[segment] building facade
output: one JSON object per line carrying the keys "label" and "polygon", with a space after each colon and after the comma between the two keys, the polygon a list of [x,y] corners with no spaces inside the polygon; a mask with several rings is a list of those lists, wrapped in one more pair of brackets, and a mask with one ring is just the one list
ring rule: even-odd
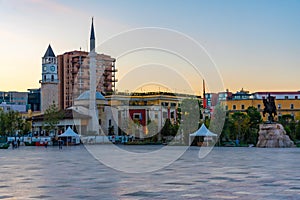
{"label": "building facade", "polygon": [[263,100],[267,98],[268,94],[275,97],[275,102],[277,110],[277,115],[274,120],[279,120],[281,116],[286,115],[290,115],[296,120],[300,120],[300,92],[296,91],[290,92],[257,92],[252,94],[246,93],[242,94],[240,91],[238,94],[233,94],[232,98],[225,100],[220,101],[221,103],[229,113],[240,112],[246,112],[248,107],[252,106],[258,109],[262,116],[264,121],[267,121],[267,115],[263,117],[263,111],[264,107]]}
{"label": "building facade", "polygon": [[[58,68],[59,90],[59,104],[62,109],[65,109],[73,105],[74,100],[81,94],[89,89],[89,83],[90,79],[89,70],[89,53],[82,51],[71,51],[58,56]],[[101,54],[96,54],[96,78],[97,76],[96,84],[96,91],[100,92],[104,94],[111,94],[115,89],[115,82],[117,81],[115,77],[115,72],[117,71],[115,67],[115,59],[107,55]]]}
{"label": "building facade", "polygon": [[26,92],[21,92],[11,91],[7,92],[1,91],[0,94],[0,103],[5,102],[8,104],[25,105],[29,104],[28,103],[27,97],[28,93]]}
{"label": "building facade", "polygon": [[115,113],[113,115],[116,122],[117,127],[121,128],[115,133],[122,134],[128,123],[133,122],[140,125],[139,133],[143,135],[147,135],[148,131],[148,124],[151,123],[157,127],[157,130],[161,130],[165,123],[166,119],[170,119],[171,123],[176,123],[178,119],[177,109],[180,105],[180,102],[184,97],[177,96],[165,94],[161,94],[159,92],[155,93],[143,93],[131,95],[121,94],[106,97],[108,102],[109,107],[115,109]]}
{"label": "building facade", "polygon": [[29,109],[33,112],[37,112],[41,111],[41,90],[40,88],[38,89],[28,89],[28,101]]}
{"label": "building facade", "polygon": [[[190,98],[184,95],[176,95],[156,93],[146,93],[130,94],[120,93],[113,95],[108,95],[104,97],[100,92],[96,92],[97,117],[99,124],[99,134],[112,135],[121,135],[128,134],[133,135],[138,138],[145,138],[152,135],[154,131],[156,135],[162,128],[168,118],[172,124],[177,123],[179,119],[178,110],[183,99]],[[68,108],[84,116],[89,116],[89,98],[90,96],[89,91],[86,91],[77,98],[76,98],[72,107]],[[81,135],[89,135],[94,134],[89,131],[88,123],[77,128],[80,132]]]}
{"label": "building facade", "polygon": [[27,109],[27,106],[26,105],[18,104],[14,104],[3,102],[0,104],[0,110],[5,111],[3,112],[16,111],[20,113],[26,113]]}
{"label": "building facade", "polygon": [[21,92],[11,91],[7,92],[1,91],[0,94],[0,110],[2,110],[5,112],[13,111],[17,111],[21,113],[25,113],[28,109],[29,108],[28,103],[28,93],[26,92]]}

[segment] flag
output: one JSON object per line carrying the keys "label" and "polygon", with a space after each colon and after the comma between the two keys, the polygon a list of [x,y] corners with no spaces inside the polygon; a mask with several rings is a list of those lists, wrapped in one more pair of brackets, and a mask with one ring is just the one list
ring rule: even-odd
{"label": "flag", "polygon": [[204,110],[206,107],[206,103],[205,90],[205,82],[203,79],[203,106]]}

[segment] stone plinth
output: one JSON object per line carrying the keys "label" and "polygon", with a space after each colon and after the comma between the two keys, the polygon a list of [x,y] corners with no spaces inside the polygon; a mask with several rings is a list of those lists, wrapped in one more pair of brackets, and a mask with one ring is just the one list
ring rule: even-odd
{"label": "stone plinth", "polygon": [[260,124],[259,130],[258,134],[259,134],[258,140],[257,147],[268,148],[284,148],[295,147],[294,142],[290,139],[288,135],[286,135],[286,132],[281,124],[275,123],[273,124]]}

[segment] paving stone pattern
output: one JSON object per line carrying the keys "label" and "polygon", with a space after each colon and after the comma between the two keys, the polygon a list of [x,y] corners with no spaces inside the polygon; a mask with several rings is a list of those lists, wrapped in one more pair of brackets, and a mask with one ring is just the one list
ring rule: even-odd
{"label": "paving stone pattern", "polygon": [[[22,147],[18,149],[0,150],[0,199],[65,199],[124,199],[128,200],[135,199],[214,199],[258,199],[265,200],[300,199],[300,148],[273,149],[253,148],[223,148],[217,147],[203,159],[198,158],[199,147],[192,147],[180,158],[169,166],[151,173],[139,174],[129,174],[109,168],[93,158],[86,150],[84,146],[75,146],[65,147],[61,150],[56,147]],[[151,151],[158,147],[148,146],[131,146],[126,148],[136,151],[142,148]],[[99,145],[100,150],[106,145]]]}

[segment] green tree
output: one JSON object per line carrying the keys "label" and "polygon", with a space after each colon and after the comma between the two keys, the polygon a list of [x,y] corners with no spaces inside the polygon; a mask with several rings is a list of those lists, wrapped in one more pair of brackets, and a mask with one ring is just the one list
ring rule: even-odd
{"label": "green tree", "polygon": [[214,107],[214,110],[212,114],[211,119],[205,119],[204,123],[209,129],[209,130],[218,135],[218,138],[215,138],[219,141],[216,141],[219,146],[221,139],[221,134],[223,130],[224,126],[224,124],[226,117],[226,113],[224,105],[218,104]]}
{"label": "green tree", "polygon": [[171,119],[166,119],[166,120],[163,127],[160,132],[161,132],[161,136],[163,137],[170,136],[172,131],[172,124],[170,120]]}
{"label": "green tree", "polygon": [[300,140],[300,120],[297,121],[296,130],[296,140]]}
{"label": "green tree", "polygon": [[189,140],[189,134],[194,132],[199,128],[200,124],[200,117],[201,111],[199,105],[199,101],[196,99],[184,99],[181,103],[181,107],[180,105],[181,111],[181,118],[179,130],[183,132],[184,144],[188,144]]}
{"label": "green tree", "polygon": [[23,120],[23,122],[21,124],[21,133],[22,135],[26,134],[31,131],[31,126],[30,122],[29,122],[25,120]]}
{"label": "green tree", "polygon": [[250,120],[249,124],[251,128],[258,128],[258,125],[262,122],[262,118],[260,112],[257,110],[258,109],[252,106],[251,106],[247,108],[246,112],[250,119]]}
{"label": "green tree", "polygon": [[4,134],[5,136],[7,132],[8,122],[6,113],[2,110],[0,110],[0,134],[4,136]]}
{"label": "green tree", "polygon": [[224,127],[224,123],[226,118],[226,112],[224,106],[223,106],[219,104],[215,106],[212,117],[211,118],[209,125],[209,127],[211,131],[220,135]]}
{"label": "green tree", "polygon": [[172,126],[171,136],[175,136],[179,133],[178,130],[179,132],[179,127],[180,127],[178,123],[176,123],[172,125]]}
{"label": "green tree", "polygon": [[7,130],[9,134],[13,135],[22,128],[21,123],[22,125],[22,120],[21,116],[19,112],[15,111],[12,110],[7,113]]}
{"label": "green tree", "polygon": [[240,112],[235,112],[235,113],[231,115],[232,127],[233,131],[232,129],[231,139],[237,139],[241,141],[241,142],[245,142],[245,136],[246,134],[249,130],[249,124],[250,120],[249,116],[244,113]]}
{"label": "green tree", "polygon": [[156,142],[161,140],[161,137],[158,129],[158,125],[156,121],[154,120],[149,120],[147,123],[147,129],[148,131],[147,138],[151,138],[152,141]]}
{"label": "green tree", "polygon": [[44,126],[46,131],[48,132],[53,129],[56,135],[56,129],[58,124],[61,119],[63,119],[64,115],[64,114],[63,110],[61,110],[57,107],[55,103],[54,103],[48,107],[45,112],[44,117]]}
{"label": "green tree", "polygon": [[[22,134],[23,133],[27,130],[27,126],[24,126],[29,122],[24,121],[21,116],[19,112],[11,110],[12,111],[6,112],[5,112],[1,110],[0,113],[0,134],[3,135],[7,136],[10,135],[15,135],[15,134],[18,130],[18,133]],[[29,126],[30,128],[30,125]]]}
{"label": "green tree", "polygon": [[221,135],[220,136],[220,141],[224,142],[227,141],[231,140],[230,137],[231,131],[233,124],[232,126],[232,122],[229,117],[229,113],[227,111],[225,118],[224,124]]}
{"label": "green tree", "polygon": [[164,138],[171,136],[173,137],[177,135],[179,129],[179,125],[177,123],[173,124],[172,123],[170,119],[166,119],[166,120],[163,127],[160,132],[161,136]]}
{"label": "green tree", "polygon": [[279,124],[280,122],[283,126],[287,134],[290,138],[291,139],[294,141],[296,140],[297,136],[296,132],[297,132],[296,128],[296,123],[293,116],[289,114],[285,114],[287,115],[282,115],[279,120]]}
{"label": "green tree", "polygon": [[259,127],[259,124],[262,123],[262,118],[260,112],[255,107],[251,106],[247,108],[246,112],[249,117],[249,128],[247,133],[246,131],[245,137],[245,141],[249,144],[255,144],[257,143]]}
{"label": "green tree", "polygon": [[294,119],[293,118],[290,114],[285,114],[287,115],[282,115],[279,119],[279,123],[283,125],[284,127],[288,126],[289,122],[290,122]]}

